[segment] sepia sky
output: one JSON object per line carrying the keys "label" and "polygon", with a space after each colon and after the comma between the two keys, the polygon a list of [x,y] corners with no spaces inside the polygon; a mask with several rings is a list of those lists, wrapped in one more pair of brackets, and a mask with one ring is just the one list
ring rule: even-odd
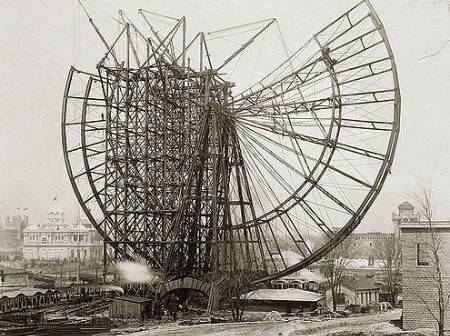
{"label": "sepia sky", "polygon": [[[76,218],[76,201],[65,171],[62,152],[60,128],[61,107],[66,76],[71,64],[81,69],[92,70],[105,51],[75,0],[0,0],[0,216],[22,213],[25,206],[33,224],[45,220],[46,212],[55,196],[71,219]],[[418,184],[432,186],[436,215],[443,218],[450,218],[450,41],[450,17],[449,2],[428,0],[372,0],[388,34],[398,68],[402,98],[401,130],[394,164],[381,193],[360,226],[361,230],[383,230],[392,231],[391,214],[400,202],[407,199],[407,194],[416,190]],[[118,28],[114,19],[119,8],[135,18],[138,9],[142,8],[175,17],[186,16],[188,24],[188,35],[192,36],[199,31],[208,31],[273,17],[277,18],[288,47],[292,50],[304,43],[318,30],[355,4],[357,0],[191,0],[187,1],[155,0],[90,0],[84,2],[106,37],[111,41]],[[264,48],[275,48],[276,38],[267,38]]]}

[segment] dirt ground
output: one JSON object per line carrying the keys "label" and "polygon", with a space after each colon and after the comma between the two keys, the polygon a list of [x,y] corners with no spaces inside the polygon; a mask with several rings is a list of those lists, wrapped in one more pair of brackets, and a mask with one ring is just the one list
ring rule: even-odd
{"label": "dirt ground", "polygon": [[[405,335],[426,335],[423,333],[405,333],[385,322],[399,319],[401,315],[401,310],[395,310],[390,312],[346,318],[342,318],[319,322],[306,322],[295,319],[285,322],[268,321],[264,322],[255,322],[212,324],[206,324],[191,326],[180,326],[175,323],[171,323],[155,326],[148,330],[139,332],[123,331],[122,335],[127,334],[134,336],[150,336],[157,335],[180,336],[197,336],[201,335],[224,336],[298,336],[303,335],[316,336],[331,335],[336,336],[353,335],[358,336]],[[426,336],[432,336],[429,332]]]}

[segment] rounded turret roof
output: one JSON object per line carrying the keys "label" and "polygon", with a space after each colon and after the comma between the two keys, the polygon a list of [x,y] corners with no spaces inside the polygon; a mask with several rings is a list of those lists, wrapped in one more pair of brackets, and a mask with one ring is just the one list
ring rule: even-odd
{"label": "rounded turret roof", "polygon": [[64,212],[60,205],[58,204],[56,200],[53,200],[52,204],[47,213],[49,214],[47,215],[60,215],[64,214]]}
{"label": "rounded turret roof", "polygon": [[414,209],[414,206],[410,203],[408,202],[404,202],[402,203],[397,207],[401,210],[412,209]]}

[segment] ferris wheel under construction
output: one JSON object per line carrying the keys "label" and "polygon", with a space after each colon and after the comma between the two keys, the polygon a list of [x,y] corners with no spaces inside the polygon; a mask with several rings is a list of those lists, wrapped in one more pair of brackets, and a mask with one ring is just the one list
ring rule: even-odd
{"label": "ferris wheel under construction", "polygon": [[[94,71],[85,71],[72,67],[67,77],[62,112],[62,142],[67,171],[76,196],[85,213],[105,241],[105,268],[118,261],[141,257],[167,281],[186,277],[216,279],[222,272],[243,269],[254,271],[254,282],[262,282],[295,272],[317,261],[339,244],[357,227],[379,193],[392,164],[399,132],[400,112],[400,93],[394,57],[381,21],[368,1],[362,1],[318,32],[306,43],[277,63],[270,72],[245,89],[227,79],[226,72],[277,20],[271,19],[197,35],[188,41],[186,34],[186,18],[162,17],[172,23],[164,32],[155,28],[152,18],[160,16],[146,10],[138,10],[146,28],[140,28],[120,11],[121,31],[114,40],[108,42],[86,10],[90,21],[106,49]],[[214,60],[211,39],[245,31],[250,37],[227,55]],[[283,253],[288,247],[303,257],[291,265]],[[318,236],[327,237],[323,240],[313,239]]]}

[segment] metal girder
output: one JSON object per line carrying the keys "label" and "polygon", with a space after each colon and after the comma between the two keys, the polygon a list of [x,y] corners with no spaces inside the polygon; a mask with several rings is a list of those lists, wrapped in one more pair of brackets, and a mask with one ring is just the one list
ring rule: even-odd
{"label": "metal girder", "polygon": [[[275,21],[271,19],[253,23],[261,26],[249,30],[258,32],[214,69],[205,33],[199,33],[186,44],[186,18],[161,17],[170,21],[172,28],[165,36],[155,28],[148,16],[158,14],[144,10],[140,11],[151,32],[148,36],[124,15],[120,14],[124,28],[112,44],[107,41],[89,15],[90,21],[108,51],[97,65],[97,74],[71,68],[64,93],[62,124],[63,150],[68,174],[77,199],[90,220],[105,240],[105,269],[120,260],[143,257],[154,270],[162,273],[166,280],[189,276],[216,281],[222,272],[240,269],[253,270],[261,275],[259,282],[290,274],[320,259],[350,234],[360,222],[380,191],[392,163],[399,131],[400,115],[400,94],[395,62],[383,25],[368,1],[362,1],[328,25],[266,76],[241,93],[232,93],[234,83],[223,78],[223,72]],[[328,236],[329,242],[318,247],[312,245],[311,231]],[[303,259],[293,265],[287,260],[284,251],[292,247]],[[188,54],[197,44],[199,68],[194,68]],[[310,50],[305,60],[299,61],[304,50]],[[230,30],[223,29],[214,32],[215,36]]]}

